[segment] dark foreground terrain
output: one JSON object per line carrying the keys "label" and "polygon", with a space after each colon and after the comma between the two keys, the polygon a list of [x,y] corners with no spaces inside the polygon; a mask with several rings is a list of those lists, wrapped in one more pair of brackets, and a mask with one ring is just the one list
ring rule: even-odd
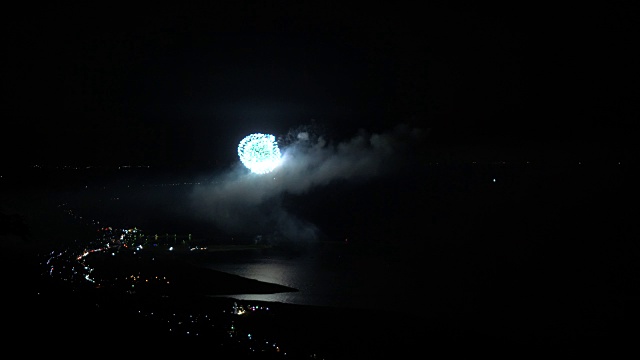
{"label": "dark foreground terrain", "polygon": [[[127,353],[157,355],[207,352],[212,356],[232,356],[236,358],[318,358],[331,359],[354,358],[373,358],[381,355],[392,356],[421,352],[433,354],[437,351],[466,352],[479,346],[490,347],[491,339],[463,333],[440,318],[426,318],[416,304],[398,304],[402,309],[391,309],[387,312],[305,306],[276,303],[235,301],[230,293],[265,293],[296,290],[274,284],[270,284],[205,269],[196,269],[176,259],[130,259],[110,270],[120,272],[125,268],[135,266],[142,272],[166,270],[178,285],[168,290],[154,286],[131,293],[121,288],[100,288],[72,285],[65,281],[47,276],[42,263],[31,253],[5,248],[3,252],[4,300],[3,330],[7,346],[21,348],[23,343],[35,344],[29,352],[46,354],[85,351],[119,353],[126,347]],[[104,273],[109,259],[98,260]],[[208,293],[221,297],[204,296],[200,291],[206,287]],[[500,347],[506,345],[501,339]]]}
{"label": "dark foreground terrain", "polygon": [[[152,355],[208,354],[215,357],[254,358],[307,358],[340,359],[422,356],[455,357],[488,354],[498,357],[544,356],[550,352],[568,354],[617,351],[629,347],[636,340],[632,312],[621,301],[619,309],[593,309],[591,314],[573,309],[590,307],[594,303],[607,303],[601,299],[584,299],[585,304],[570,304],[558,293],[556,307],[538,299],[522,299],[514,303],[485,304],[486,312],[444,313],[440,316],[427,315],[418,304],[399,302],[398,308],[387,311],[374,311],[233,300],[233,293],[265,293],[294,290],[275,284],[270,284],[209,270],[197,269],[174,259],[156,259],[155,264],[146,261],[136,260],[140,270],[165,268],[178,285],[167,291],[152,287],[131,293],[121,288],[96,288],[73,285],[45,275],[41,261],[30,252],[4,248],[2,254],[3,294],[3,340],[5,347],[25,350],[23,343],[31,344],[29,352],[35,354],[71,354],[82,351]],[[200,291],[204,285],[212,295],[218,293],[219,297],[204,296]],[[524,304],[531,308],[513,309]],[[424,291],[416,285],[416,293]],[[238,309],[246,312],[239,316]]]}

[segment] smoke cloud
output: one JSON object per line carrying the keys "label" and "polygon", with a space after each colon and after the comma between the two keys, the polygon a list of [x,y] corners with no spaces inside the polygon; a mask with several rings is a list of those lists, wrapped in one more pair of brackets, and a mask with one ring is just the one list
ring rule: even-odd
{"label": "smoke cloud", "polygon": [[317,187],[328,186],[337,181],[357,182],[392,173],[422,136],[421,130],[401,125],[386,133],[372,134],[362,131],[349,140],[333,144],[311,129],[302,127],[291,131],[279,141],[283,162],[271,173],[260,175],[252,173],[241,165],[239,160],[237,165],[208,184],[197,186],[193,191],[191,200],[196,214],[215,223],[220,229],[233,233],[272,233],[276,231],[291,240],[311,240],[317,238],[320,228],[288,211],[282,204],[283,194],[301,195]]}

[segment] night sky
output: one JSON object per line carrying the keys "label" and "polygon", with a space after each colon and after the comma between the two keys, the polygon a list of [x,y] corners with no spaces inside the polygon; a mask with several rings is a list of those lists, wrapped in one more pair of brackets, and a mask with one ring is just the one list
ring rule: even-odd
{"label": "night sky", "polygon": [[237,160],[235,147],[241,138],[252,132],[266,132],[281,136],[296,127],[313,123],[323,127],[326,137],[338,141],[353,136],[361,129],[371,132],[386,132],[401,123],[428,132],[425,148],[448,149],[463,155],[485,153],[496,158],[550,156],[560,153],[626,158],[635,140],[630,126],[639,115],[637,55],[633,55],[636,13],[630,6],[601,4],[597,7],[487,6],[464,7],[431,5],[421,8],[399,5],[298,4],[233,2],[234,5],[123,7],[113,5],[82,7],[47,5],[34,8],[24,7],[5,13],[3,71],[3,151],[8,162],[57,165],[145,165],[203,169],[227,166]]}
{"label": "night sky", "polygon": [[[540,327],[543,333],[559,319],[576,328],[591,322],[586,317],[637,319],[638,245],[631,193],[637,185],[629,175],[634,172],[640,102],[637,11],[629,2],[569,5],[518,2],[505,7],[482,2],[474,6],[393,2],[388,4],[331,2],[259,2],[235,1],[184,5],[116,5],[111,2],[81,6],[50,4],[16,6],[3,12],[2,121],[1,142],[3,187],[14,201],[38,208],[45,198],[8,170],[9,166],[146,166],[170,169],[170,181],[208,175],[205,182],[166,190],[160,186],[121,190],[119,181],[93,186],[80,176],[76,201],[102,216],[112,210],[117,221],[149,231],[202,234],[206,238],[277,233],[290,240],[316,239],[406,245],[416,268],[433,270],[447,293],[480,294],[473,300],[484,317],[486,307],[510,317],[510,308],[534,321],[556,317]],[[237,144],[251,132],[277,135],[287,159],[272,175],[259,177],[240,166]],[[58,197],[45,172],[33,171],[23,177]],[[116,199],[106,211],[90,197]],[[523,306],[504,307],[503,297]]]}

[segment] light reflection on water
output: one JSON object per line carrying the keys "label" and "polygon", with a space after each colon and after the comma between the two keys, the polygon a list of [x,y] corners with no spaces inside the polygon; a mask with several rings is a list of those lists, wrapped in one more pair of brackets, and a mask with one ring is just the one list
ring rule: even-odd
{"label": "light reflection on water", "polygon": [[231,254],[225,252],[215,253],[202,265],[207,268],[265,282],[274,283],[298,289],[299,291],[270,294],[252,294],[232,295],[236,299],[267,301],[305,305],[332,306],[352,308],[385,309],[398,304],[397,295],[409,292],[404,286],[406,274],[402,274],[399,267],[379,257],[361,256],[339,246],[319,246],[314,245],[307,247],[304,251],[293,254],[276,251],[244,251]]}

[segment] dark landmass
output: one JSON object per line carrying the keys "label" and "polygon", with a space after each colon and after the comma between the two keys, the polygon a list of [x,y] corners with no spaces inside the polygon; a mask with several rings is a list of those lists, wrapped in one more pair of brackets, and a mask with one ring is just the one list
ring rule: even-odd
{"label": "dark landmass", "polygon": [[[76,351],[90,349],[98,343],[105,342],[111,344],[105,351],[118,352],[114,345],[128,341],[142,343],[140,351],[146,354],[166,354],[173,351],[208,351],[213,355],[256,358],[314,358],[337,359],[374,357],[384,354],[389,356],[413,353],[427,343],[432,347],[455,346],[451,341],[465,341],[465,335],[446,325],[442,319],[424,317],[416,304],[405,304],[401,310],[378,311],[233,300],[233,294],[259,294],[297,290],[280,285],[262,282],[216,271],[196,267],[172,254],[148,253],[143,256],[121,255],[115,260],[110,255],[102,254],[91,259],[91,264],[103,275],[118,277],[135,271],[168,274],[175,284],[168,292],[164,287],[140,287],[137,292],[128,292],[124,289],[80,287],[47,277],[43,265],[31,248],[6,248],[10,237],[3,237],[2,272],[4,277],[5,313],[3,325],[7,331],[5,338],[14,341],[34,341],[55,348]],[[172,317],[175,313],[221,315],[230,316],[234,303],[267,307],[270,311],[234,317],[231,322],[244,333],[261,334],[275,341],[287,351],[287,355],[275,353],[252,353],[242,346],[232,347],[228,343],[222,344],[228,336],[228,328],[205,332],[200,337],[168,332],[162,316]],[[139,311],[154,315],[153,319],[138,316]]]}
{"label": "dark landmass", "polygon": [[[595,351],[609,351],[610,347],[622,349],[633,342],[633,332],[628,332],[627,321],[620,318],[616,324],[608,318],[586,320],[575,317],[572,311],[543,314],[551,308],[543,301],[540,308],[495,310],[496,304],[485,304],[486,313],[474,312],[454,314],[429,315],[421,309],[421,304],[398,301],[398,308],[387,311],[378,311],[234,300],[232,294],[257,294],[296,290],[279,285],[261,282],[211,270],[198,268],[173,256],[152,256],[155,260],[145,257],[109,264],[109,258],[94,258],[91,264],[104,271],[125,274],[135,266],[142,272],[166,271],[172,275],[177,285],[170,292],[156,291],[152,288],[132,294],[119,289],[80,288],[42,275],[42,265],[32,251],[4,247],[2,253],[5,340],[11,345],[21,341],[30,341],[49,346],[35,352],[92,350],[99,343],[105,352],[120,353],[119,344],[130,341],[140,344],[133,353],[152,355],[178,354],[183,351],[206,351],[211,355],[254,358],[310,358],[343,359],[414,356],[418,354],[442,356],[469,356],[489,353],[499,357],[521,354],[542,356],[550,351],[560,351],[567,354]],[[163,315],[169,317],[176,313],[191,317],[195,314],[224,315],[217,324],[235,324],[239,335],[265,336],[279,344],[288,353],[254,353],[239,345],[235,347],[224,341],[228,336],[228,328],[206,331],[200,336],[188,336],[168,332]],[[268,307],[268,312],[237,316],[230,314],[234,304]],[[572,328],[559,336],[557,328],[563,324]],[[415,293],[422,293],[421,284],[416,284]],[[559,306],[565,306],[563,297],[558,295]],[[557,323],[542,323],[555,318]],[[617,325],[625,326],[615,330],[610,328]],[[139,316],[139,311],[146,312],[147,316]],[[518,305],[505,303],[506,308]],[[525,301],[531,306],[536,301]]]}

